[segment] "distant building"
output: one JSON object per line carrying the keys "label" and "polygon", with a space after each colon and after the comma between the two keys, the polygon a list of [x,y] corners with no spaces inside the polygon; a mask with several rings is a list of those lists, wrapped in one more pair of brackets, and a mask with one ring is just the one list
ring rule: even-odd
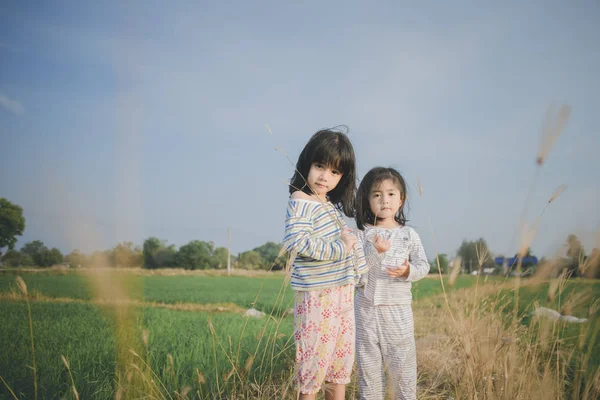
{"label": "distant building", "polygon": [[[496,257],[494,260],[495,264],[502,267],[502,271],[504,275],[508,275],[515,276],[519,275],[515,270],[518,265],[519,261],[519,257]],[[530,256],[521,258],[521,270],[522,268],[521,276],[525,276],[531,273],[530,269],[537,265],[539,261],[536,256]]]}

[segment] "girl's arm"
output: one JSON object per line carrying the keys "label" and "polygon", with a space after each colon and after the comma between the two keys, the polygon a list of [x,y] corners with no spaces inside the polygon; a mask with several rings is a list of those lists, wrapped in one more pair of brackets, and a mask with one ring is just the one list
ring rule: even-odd
{"label": "girl's arm", "polygon": [[429,273],[430,267],[429,263],[426,256],[425,251],[423,247],[419,236],[415,230],[411,229],[412,245],[411,250],[409,254],[409,274],[406,280],[411,281],[417,281],[423,278]]}
{"label": "girl's arm", "polygon": [[338,260],[344,258],[346,254],[346,249],[344,244],[341,239],[331,241],[320,237],[311,237],[314,230],[311,214],[312,207],[303,202],[297,202],[292,199],[289,203],[286,216],[285,233],[283,241],[283,245],[287,252],[291,252],[295,250],[299,256],[310,258],[317,260]]}
{"label": "girl's arm", "polygon": [[358,241],[354,247],[354,251],[356,256],[354,262],[355,260],[355,266],[357,274],[361,275],[367,272],[370,266],[366,259],[366,255],[364,245],[364,232],[359,230],[358,230],[356,234],[358,238]]}
{"label": "girl's arm", "polygon": [[371,241],[367,240],[365,236],[365,232],[358,230],[358,234],[359,242],[362,246],[367,264],[369,268],[380,267],[385,253],[379,253]]}

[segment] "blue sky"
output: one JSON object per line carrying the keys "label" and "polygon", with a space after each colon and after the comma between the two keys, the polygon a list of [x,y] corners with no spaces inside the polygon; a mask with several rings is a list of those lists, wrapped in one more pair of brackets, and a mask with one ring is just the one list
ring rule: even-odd
{"label": "blue sky", "polygon": [[[535,254],[553,256],[572,232],[580,236],[588,252],[599,241],[600,221],[600,135],[596,114],[600,108],[599,4],[595,1],[565,2],[452,2],[452,6],[433,2],[410,3],[392,2],[200,2],[41,2],[34,5],[10,0],[0,4],[0,195],[23,207],[28,226],[17,247],[37,238],[64,251],[110,248],[120,241],[141,242],[153,235],[180,246],[195,238],[226,246],[228,226],[232,233],[232,250],[237,253],[282,238],[287,194],[286,182],[294,168],[275,146],[283,150],[293,162],[312,133],[324,127],[346,124],[356,150],[360,177],[375,165],[396,166],[409,182],[410,222],[423,238],[430,259],[435,250],[453,255],[463,239],[485,238],[494,253],[510,254],[516,251],[515,231],[533,178],[541,125],[548,105],[570,104],[572,117],[538,175],[525,220],[534,221],[557,186],[567,183],[568,189],[546,209],[532,246]],[[418,195],[417,178],[423,187],[423,197]],[[435,245],[429,220],[435,231]]]}

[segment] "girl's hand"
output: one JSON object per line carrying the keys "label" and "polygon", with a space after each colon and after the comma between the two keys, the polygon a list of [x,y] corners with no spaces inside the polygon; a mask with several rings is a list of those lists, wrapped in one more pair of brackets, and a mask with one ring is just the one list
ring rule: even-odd
{"label": "girl's hand", "polygon": [[347,254],[351,251],[358,240],[357,236],[353,234],[351,230],[348,228],[344,228],[342,231],[340,238],[344,244],[346,248]]}
{"label": "girl's hand", "polygon": [[390,241],[383,238],[376,234],[372,242],[375,248],[378,252],[379,253],[383,253],[390,249],[391,245]]}
{"label": "girl's hand", "polygon": [[408,259],[404,261],[404,263],[400,266],[395,268],[393,267],[387,267],[387,275],[393,278],[406,278],[409,276],[410,270]]}

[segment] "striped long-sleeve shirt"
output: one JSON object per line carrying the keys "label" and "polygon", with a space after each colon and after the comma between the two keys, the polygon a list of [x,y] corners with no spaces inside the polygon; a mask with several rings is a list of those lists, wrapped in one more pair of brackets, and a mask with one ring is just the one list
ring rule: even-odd
{"label": "striped long-sleeve shirt", "polygon": [[290,199],[287,209],[285,231],[283,242],[286,251],[296,255],[291,268],[291,287],[295,290],[302,291],[317,290],[354,283],[356,278],[367,271],[367,265],[360,242],[355,245],[354,250],[348,252],[340,238],[341,230],[346,227],[341,213],[330,202],[324,203],[302,199]]}
{"label": "striped long-sleeve shirt", "polygon": [[[364,286],[364,295],[376,305],[410,305],[412,300],[411,282],[422,279],[429,272],[430,266],[419,236],[413,228],[405,226],[389,229],[367,226],[364,231],[359,231],[358,236],[363,245],[365,255],[370,271],[361,278],[361,282]],[[403,264],[408,258],[410,270],[408,278],[395,278],[387,275],[387,267],[397,267]],[[391,246],[389,250],[379,254],[373,244],[373,239],[376,234],[390,241]]]}

